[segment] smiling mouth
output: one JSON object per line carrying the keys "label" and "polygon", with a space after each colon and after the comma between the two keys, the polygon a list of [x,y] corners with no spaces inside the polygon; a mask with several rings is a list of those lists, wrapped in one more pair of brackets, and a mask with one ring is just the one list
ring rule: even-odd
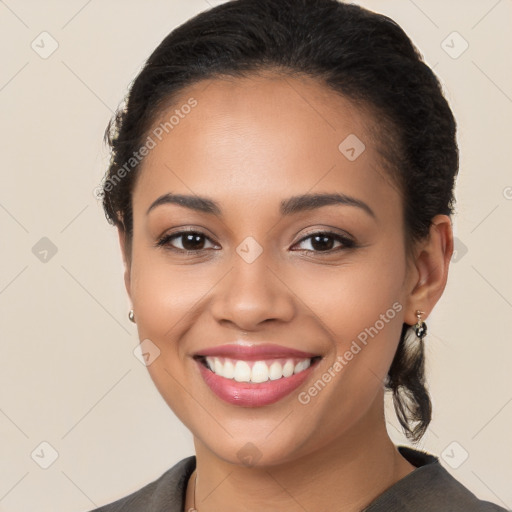
{"label": "smiling mouth", "polygon": [[244,360],[225,357],[203,356],[197,355],[193,357],[210,371],[218,376],[237,382],[244,382],[257,384],[276,380],[285,379],[302,372],[320,360],[322,356],[316,356],[309,358],[301,358],[293,357],[253,360]]}

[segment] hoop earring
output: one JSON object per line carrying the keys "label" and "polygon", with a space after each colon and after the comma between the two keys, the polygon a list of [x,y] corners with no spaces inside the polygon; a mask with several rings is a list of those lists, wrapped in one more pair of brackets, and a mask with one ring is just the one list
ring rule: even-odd
{"label": "hoop earring", "polygon": [[417,322],[413,327],[417,338],[419,338],[420,342],[422,341],[425,336],[427,332],[427,326],[425,322],[421,320],[421,316],[425,313],[423,311],[417,310],[416,309]]}
{"label": "hoop earring", "polygon": [[136,323],[135,320],[133,308],[132,310],[131,308],[128,314],[128,317],[131,322]]}

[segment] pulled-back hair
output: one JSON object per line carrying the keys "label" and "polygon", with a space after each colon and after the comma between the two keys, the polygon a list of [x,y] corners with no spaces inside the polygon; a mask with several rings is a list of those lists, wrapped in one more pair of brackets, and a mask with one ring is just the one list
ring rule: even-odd
{"label": "pulled-back hair", "polygon": [[[127,170],[126,164],[143,144],[148,132],[164,109],[169,107],[185,87],[204,79],[226,76],[242,77],[271,69],[293,76],[312,77],[371,113],[373,132],[378,142],[383,164],[391,180],[396,184],[402,198],[406,248],[409,255],[415,243],[427,237],[433,217],[438,214],[452,215],[454,211],[453,187],[458,168],[458,153],[455,121],[438,80],[402,29],[391,19],[358,6],[331,0],[233,0],[201,13],[171,32],[154,51],[133,83],[125,103],[110,122],[104,137],[111,148],[111,161],[102,185],[102,202],[107,220],[124,230],[130,253],[133,226],[132,195],[139,167],[138,161]],[[431,402],[425,385],[423,344],[410,335],[411,327],[404,322],[398,347],[384,386],[392,392],[396,413],[407,437],[417,442],[423,435],[431,420]]]}

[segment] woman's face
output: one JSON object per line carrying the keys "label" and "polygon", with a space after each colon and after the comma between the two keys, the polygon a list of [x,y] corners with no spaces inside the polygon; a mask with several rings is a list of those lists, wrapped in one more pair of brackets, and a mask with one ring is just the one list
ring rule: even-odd
{"label": "woman's face", "polygon": [[[146,340],[150,375],[166,402],[202,445],[224,460],[239,464],[247,457],[269,465],[292,460],[325,446],[341,436],[368,435],[381,419],[383,383],[397,346],[403,321],[412,323],[409,299],[414,277],[407,273],[401,197],[381,165],[381,159],[367,129],[368,118],[348,101],[313,80],[264,75],[241,79],[203,81],[185,89],[178,100],[155,124],[133,196],[133,243],[126,284],[134,309],[140,340]],[[252,356],[245,353],[219,355],[218,372],[228,372],[228,377],[217,376],[194,356],[225,344],[277,344],[283,351]],[[164,201],[147,211],[156,200],[166,195],[185,195],[199,207],[195,208]],[[287,353],[290,348],[320,357],[301,376],[300,358]],[[348,201],[302,201],[300,197],[313,194],[338,195]],[[216,208],[201,208],[200,197],[216,203]],[[164,245],[157,245],[160,239],[189,230],[197,234],[164,238]],[[265,383],[242,382],[249,377],[264,380],[272,375]],[[286,367],[298,373],[277,378]],[[236,379],[228,378],[238,365]]]}

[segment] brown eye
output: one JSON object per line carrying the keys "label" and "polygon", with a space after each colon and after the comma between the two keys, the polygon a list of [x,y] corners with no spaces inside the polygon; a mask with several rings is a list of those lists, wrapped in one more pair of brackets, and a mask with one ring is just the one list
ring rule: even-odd
{"label": "brown eye", "polygon": [[[355,242],[347,237],[331,232],[317,232],[307,236],[300,241],[299,245],[305,241],[309,241],[310,247],[313,249],[303,249],[309,252],[334,252],[341,249],[355,247]],[[333,247],[336,242],[338,242],[342,245],[335,248]]]}
{"label": "brown eye", "polygon": [[[195,231],[185,231],[166,235],[159,239],[156,245],[160,247],[165,247],[180,252],[198,252],[206,249],[205,244],[207,242],[211,242],[209,238],[203,233]],[[171,242],[178,240],[178,246]]]}

